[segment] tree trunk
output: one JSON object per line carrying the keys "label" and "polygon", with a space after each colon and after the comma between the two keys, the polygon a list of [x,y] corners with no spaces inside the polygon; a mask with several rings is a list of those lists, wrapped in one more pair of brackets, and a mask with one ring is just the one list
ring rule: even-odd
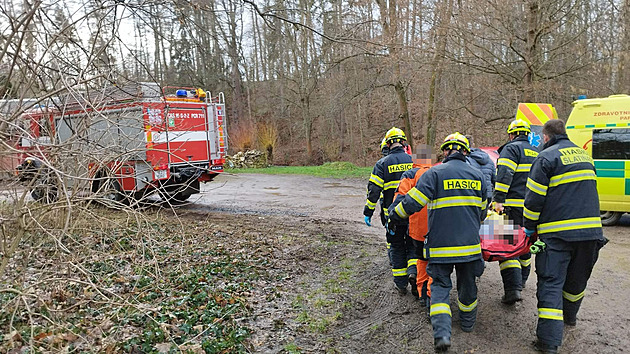
{"label": "tree trunk", "polygon": [[306,140],[307,153],[309,161],[313,160],[312,137],[312,120],[310,116],[310,104],[308,96],[302,99],[302,118],[303,118]]}
{"label": "tree trunk", "polygon": [[618,59],[618,68],[617,72],[618,78],[615,93],[621,93],[630,94],[630,16],[630,0],[624,0],[621,11],[622,31],[622,38],[619,58]]}
{"label": "tree trunk", "polygon": [[404,125],[404,129],[407,136],[407,141],[413,150],[413,140],[410,120],[407,101],[406,89],[402,81],[397,81],[395,86],[399,108],[399,118],[403,120]]}
{"label": "tree trunk", "polygon": [[401,56],[401,41],[398,29],[398,12],[397,5],[395,0],[390,0],[388,4],[385,0],[375,0],[379,7],[383,32],[388,41],[389,56],[393,63],[393,71],[392,80],[395,91],[398,104],[398,116],[402,121],[409,145],[413,148],[413,137],[408,108],[406,90],[408,89],[403,81],[400,64],[402,59]]}
{"label": "tree trunk", "polygon": [[239,67],[239,51],[237,39],[236,5],[232,5],[232,11],[229,17],[230,21],[229,25],[231,38],[229,44],[229,54],[231,61],[231,76],[234,96],[233,99],[234,112],[232,120],[237,121],[242,118],[244,111],[242,101],[243,96],[242,79]]}
{"label": "tree trunk", "polygon": [[435,105],[438,95],[438,90],[442,74],[444,57],[445,58],[448,29],[450,22],[453,4],[452,0],[448,0],[442,4],[442,8],[440,10],[439,22],[437,30],[437,46],[432,63],[432,73],[429,88],[429,98],[427,116],[427,140],[426,142],[428,146],[435,146],[436,134],[437,123],[435,119]]}
{"label": "tree trunk", "polygon": [[527,21],[528,25],[527,41],[526,45],[527,45],[525,62],[526,66],[523,83],[523,94],[522,98],[523,102],[535,102],[535,91],[534,87],[535,75],[535,69],[537,64],[538,50],[537,44],[538,16],[539,9],[538,2],[540,0],[530,0],[528,3],[529,12]]}

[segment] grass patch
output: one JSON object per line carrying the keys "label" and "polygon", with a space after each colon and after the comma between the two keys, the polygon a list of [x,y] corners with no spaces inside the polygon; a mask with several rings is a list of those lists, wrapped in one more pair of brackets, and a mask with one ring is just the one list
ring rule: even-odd
{"label": "grass patch", "polygon": [[298,354],[302,353],[301,348],[299,347],[294,343],[289,343],[284,346],[284,349],[287,353],[292,354]]}
{"label": "grass patch", "polygon": [[326,178],[368,178],[372,170],[372,167],[359,167],[349,162],[328,162],[318,166],[275,166],[266,168],[254,169],[227,169],[224,171],[231,173],[246,173],[269,174],[274,174],[307,175]]}

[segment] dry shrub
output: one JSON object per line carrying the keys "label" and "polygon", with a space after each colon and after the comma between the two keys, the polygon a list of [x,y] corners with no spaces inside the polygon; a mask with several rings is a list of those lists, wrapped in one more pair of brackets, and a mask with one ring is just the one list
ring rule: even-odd
{"label": "dry shrub", "polygon": [[262,148],[266,151],[268,164],[271,164],[273,160],[273,152],[275,148],[278,143],[278,129],[276,124],[272,122],[267,121],[263,121],[258,123],[257,129],[258,137],[258,142]]}
{"label": "dry shrub", "polygon": [[229,140],[230,145],[234,151],[246,151],[251,149],[254,147],[256,140],[256,128],[255,124],[249,121],[238,122],[238,123],[230,129]]}

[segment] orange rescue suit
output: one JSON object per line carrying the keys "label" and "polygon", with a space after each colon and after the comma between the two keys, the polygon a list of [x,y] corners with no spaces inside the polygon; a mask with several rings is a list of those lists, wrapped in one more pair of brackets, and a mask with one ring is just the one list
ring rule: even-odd
{"label": "orange rescue suit", "polygon": [[[394,201],[400,196],[404,197],[411,189],[415,187],[421,175],[431,167],[431,165],[425,164],[419,164],[413,163],[413,169],[406,172],[402,177],[397,190],[394,196]],[[428,215],[427,208],[423,208],[421,211],[413,214],[409,217],[409,236],[418,241],[423,242],[425,241],[425,237],[428,232]],[[430,287],[432,280],[426,272],[427,261],[423,259],[418,259],[417,264],[417,276],[416,281],[418,289],[422,289],[426,282],[427,289],[426,290],[429,297],[431,296]]]}

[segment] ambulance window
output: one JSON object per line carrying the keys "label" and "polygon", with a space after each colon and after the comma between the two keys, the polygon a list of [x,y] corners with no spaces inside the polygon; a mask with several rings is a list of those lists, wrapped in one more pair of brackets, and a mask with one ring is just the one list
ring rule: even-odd
{"label": "ambulance window", "polygon": [[592,144],[593,150],[592,157],[595,159],[605,159],[628,160],[630,159],[630,129],[593,129],[593,139]]}

